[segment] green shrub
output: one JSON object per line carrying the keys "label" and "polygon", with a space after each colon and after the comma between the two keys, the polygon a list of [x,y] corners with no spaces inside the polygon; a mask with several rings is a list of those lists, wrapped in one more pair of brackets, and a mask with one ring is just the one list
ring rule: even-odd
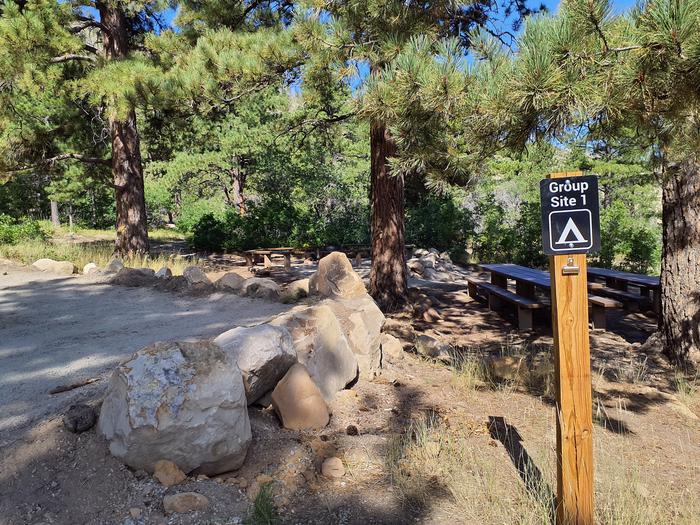
{"label": "green shrub", "polygon": [[464,251],[466,238],[465,223],[465,213],[457,205],[452,197],[439,197],[427,194],[415,205],[406,209],[406,242],[421,247],[428,247],[448,251],[453,255]]}
{"label": "green shrub", "polygon": [[213,215],[218,218],[222,218],[227,208],[223,202],[213,199],[209,200],[205,199],[193,199],[185,201],[180,205],[176,221],[177,226],[180,231],[187,234],[192,234],[196,226],[201,219],[207,215]]}
{"label": "green shrub", "polygon": [[0,244],[6,244],[13,245],[25,240],[46,240],[49,235],[47,231],[43,229],[40,223],[35,220],[27,219],[20,221],[6,215],[0,214]]}

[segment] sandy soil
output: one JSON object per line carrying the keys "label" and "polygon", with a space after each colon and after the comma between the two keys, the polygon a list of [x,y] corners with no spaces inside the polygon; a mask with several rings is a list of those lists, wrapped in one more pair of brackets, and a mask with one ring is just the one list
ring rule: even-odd
{"label": "sandy soil", "polygon": [[[122,359],[137,350],[156,341],[184,338],[210,337],[236,326],[257,323],[289,307],[278,303],[241,298],[230,294],[216,294],[205,297],[189,297],[158,292],[150,289],[129,288],[95,283],[83,276],[60,277],[13,265],[0,265],[0,446],[9,444],[21,435],[20,431],[35,422],[60,413],[64,407],[78,399],[91,396],[103,389],[107,373]],[[49,396],[48,391],[57,386],[74,383],[91,378],[100,378],[96,384],[70,392]]]}
{"label": "sandy soil", "polygon": [[[14,405],[15,417],[28,409],[33,423],[18,421],[4,431],[16,437],[0,447],[0,525],[38,524],[240,524],[246,520],[261,484],[270,482],[280,524],[469,524],[536,523],[522,509],[533,507],[532,476],[534,472],[546,495],[555,490],[554,455],[556,414],[549,391],[527,385],[464,385],[464,378],[447,365],[423,359],[411,352],[410,332],[431,334],[451,343],[459,352],[483,359],[502,354],[530,355],[551,353],[551,333],[542,327],[530,334],[519,334],[508,320],[471,300],[460,286],[421,284],[444,318],[432,323],[409,313],[393,315],[396,332],[405,333],[403,358],[386,361],[382,374],[373,380],[364,379],[335,398],[330,426],[318,432],[285,432],[270,409],[252,406],[250,413],[254,439],[245,464],[239,471],[209,479],[192,479],[167,489],[142,472],[133,472],[109,455],[103,440],[92,430],[76,436],[61,428],[61,409],[73,396],[97,405],[101,397],[100,383],[62,395],[60,402],[47,395],[46,390],[59,383],[100,374],[110,367],[103,359],[119,359],[127,339],[137,348],[157,338],[151,326],[171,337],[215,333],[231,324],[250,322],[286,306],[259,301],[246,302],[234,297],[185,298],[161,293],[82,284],[79,279],[49,279],[37,274],[13,277],[11,270],[0,292],[3,324],[10,309],[34,320],[22,333],[18,320],[0,328],[0,377],[6,378],[9,363],[23,379],[0,384],[3,422]],[[610,322],[611,332],[594,331],[591,336],[594,377],[596,499],[599,523],[693,523],[700,491],[700,398],[680,400],[673,390],[673,371],[660,356],[642,354],[638,344],[655,329],[653,318],[621,312]],[[205,512],[165,516],[162,504],[163,495],[190,490],[202,493],[211,501]],[[346,468],[345,476],[334,481],[319,474],[324,457],[340,456]],[[416,423],[427,420],[437,430],[425,443],[415,433]],[[22,341],[37,341],[21,356],[10,358],[6,334],[12,334],[13,353],[22,351]],[[426,462],[421,469],[410,449],[421,443]],[[77,338],[90,350],[83,355],[64,339]],[[57,342],[69,358],[50,360]],[[24,302],[43,294],[43,310]],[[117,319],[103,335],[102,318]],[[112,299],[111,308],[97,310],[107,297]],[[282,281],[292,278],[273,271],[271,276]],[[79,308],[82,316],[60,320]],[[177,323],[163,324],[178,311]],[[93,308],[80,309],[82,301],[91,302]],[[94,358],[94,363],[78,361],[84,356]],[[73,332],[62,326],[73,322]],[[128,313],[136,306],[141,315]]]}

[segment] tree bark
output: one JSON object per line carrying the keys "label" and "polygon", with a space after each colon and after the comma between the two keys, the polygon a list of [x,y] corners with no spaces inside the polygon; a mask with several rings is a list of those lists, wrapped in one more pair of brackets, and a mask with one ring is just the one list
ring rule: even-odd
{"label": "tree bark", "polygon": [[233,201],[234,205],[237,209],[240,215],[245,215],[245,200],[244,193],[245,189],[246,175],[244,170],[240,168],[234,168],[232,171],[231,184],[232,182]]}
{"label": "tree bark", "polygon": [[60,221],[58,203],[57,201],[51,200],[50,202],[51,220],[52,224],[57,227],[60,227]]}
{"label": "tree bark", "polygon": [[[149,245],[143,174],[140,152],[140,143],[136,123],[136,114],[132,108],[123,118],[110,118],[109,123],[112,145],[112,170],[115,192],[117,221],[116,222],[117,236],[114,253],[125,256],[149,252]],[[100,15],[105,55],[108,60],[119,60],[127,57],[129,48],[126,20],[123,12],[115,2],[96,2]]]}
{"label": "tree bark", "polygon": [[408,290],[405,251],[404,198],[404,179],[402,175],[392,175],[387,160],[396,154],[396,146],[385,124],[380,122],[372,122],[370,131],[371,141],[371,240],[372,262],[370,277],[370,293],[384,310],[392,310],[398,308],[405,302]]}
{"label": "tree bark", "polygon": [[663,185],[663,246],[661,276],[661,307],[662,311],[661,332],[665,353],[673,363],[682,365],[691,362],[700,364],[700,158],[693,157],[675,166],[670,167],[665,174]]}

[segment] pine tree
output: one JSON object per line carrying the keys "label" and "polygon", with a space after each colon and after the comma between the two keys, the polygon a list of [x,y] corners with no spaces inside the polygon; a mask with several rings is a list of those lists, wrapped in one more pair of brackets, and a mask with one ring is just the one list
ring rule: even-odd
{"label": "pine tree", "polygon": [[700,361],[700,264],[700,134],[697,116],[700,106],[700,0],[647,0],[624,16],[613,16],[610,2],[605,0],[566,0],[556,17],[541,17],[529,22],[519,43],[517,57],[512,61],[502,54],[494,53],[494,60],[480,68],[479,74],[487,86],[481,99],[482,117],[471,123],[482,137],[496,137],[501,144],[521,146],[531,140],[561,137],[573,129],[584,130],[594,142],[624,136],[629,142],[631,129],[638,148],[652,150],[662,187],[663,223],[663,243],[661,277],[662,310],[660,331],[665,352],[675,362]]}
{"label": "pine tree", "polygon": [[107,69],[112,82],[132,85],[129,58],[156,21],[157,2],[132,2],[100,1],[83,3],[39,0],[33,2],[5,3],[0,22],[0,68],[3,80],[3,102],[2,149],[9,152],[2,170],[9,172],[31,169],[48,169],[60,162],[73,161],[99,166],[111,166],[111,183],[115,193],[117,216],[117,235],[115,252],[121,255],[147,252],[149,248],[139,138],[134,104],[122,100],[119,107],[92,89],[96,79],[104,76]]}
{"label": "pine tree", "polygon": [[[463,56],[471,45],[470,31],[476,26],[485,26],[498,12],[499,4],[509,16],[515,12],[521,17],[532,13],[522,0],[498,3],[483,0],[423,2],[353,0],[349,1],[315,0],[302,3],[304,17],[296,21],[296,36],[309,53],[305,81],[313,80],[313,76],[353,82],[367,88],[353,112],[370,122],[371,168],[371,203],[372,268],[370,278],[370,293],[386,309],[397,307],[405,301],[407,293],[407,277],[405,252],[404,199],[404,178],[409,174],[435,175],[429,179],[438,185],[442,175],[460,172],[459,155],[454,147],[463,137],[448,137],[455,104],[447,101],[459,100],[464,93],[464,67],[456,64],[456,57]],[[328,114],[327,121],[344,117],[340,114]],[[358,71],[363,67],[369,68],[369,75]]]}

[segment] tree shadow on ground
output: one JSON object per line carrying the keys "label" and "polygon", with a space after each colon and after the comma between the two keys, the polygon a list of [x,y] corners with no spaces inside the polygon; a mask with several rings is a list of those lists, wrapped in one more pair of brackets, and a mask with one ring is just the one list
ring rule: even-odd
{"label": "tree shadow on ground", "polygon": [[502,443],[509,455],[512,462],[525,486],[526,490],[531,497],[546,504],[551,524],[554,522],[556,507],[556,497],[550,486],[543,478],[541,471],[534,462],[522,444],[523,440],[516,427],[507,423],[503,416],[489,416],[488,425],[489,432],[492,438]]}

